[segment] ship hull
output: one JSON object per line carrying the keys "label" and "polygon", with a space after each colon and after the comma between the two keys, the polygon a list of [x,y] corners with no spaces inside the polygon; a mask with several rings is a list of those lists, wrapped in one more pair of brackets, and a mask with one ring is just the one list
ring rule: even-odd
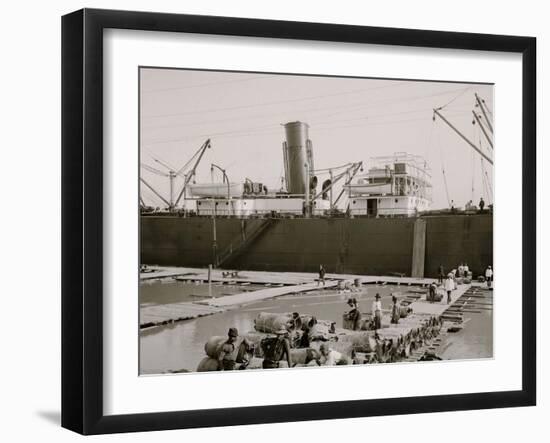
{"label": "ship hull", "polygon": [[[481,275],[493,259],[493,222],[492,213],[467,215],[461,214],[396,218],[290,218],[273,219],[269,226],[263,227],[264,219],[219,218],[215,219],[216,243],[214,248],[214,220],[204,217],[142,216],[140,229],[141,263],[169,266],[207,266],[222,257],[227,258],[220,266],[225,268],[290,272],[316,272],[322,263],[327,272],[358,274],[383,275],[398,273],[409,275],[414,271],[413,259],[418,260],[418,247],[424,260],[421,267],[424,276],[436,276],[440,265],[447,270],[454,269],[462,262],[466,262],[474,275]],[[415,225],[421,217],[425,231],[419,246],[415,231]]]}

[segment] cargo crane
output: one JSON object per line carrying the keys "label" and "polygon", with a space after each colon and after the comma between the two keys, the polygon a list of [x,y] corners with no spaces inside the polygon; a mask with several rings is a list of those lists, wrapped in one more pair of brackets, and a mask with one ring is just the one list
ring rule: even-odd
{"label": "cargo crane", "polygon": [[[492,137],[494,132],[491,120],[488,115],[490,112],[484,100],[475,92],[475,107],[481,109],[482,114],[477,113],[475,110],[472,110],[473,117],[472,124],[474,125],[477,123],[492,151],[494,148]],[[489,177],[485,169],[483,161],[486,160],[489,164],[493,165],[493,159],[484,152],[482,151],[481,140],[479,147],[477,146],[447,119],[440,112],[445,106],[433,109],[433,119],[435,122],[437,116],[445,123],[471,147],[481,156],[482,179],[486,185],[485,180],[489,181]],[[488,192],[486,194],[492,198],[492,193]],[[443,169],[444,178],[445,180],[445,172]],[[490,192],[490,183],[488,189]],[[446,189],[447,188],[446,181],[445,182]]]}
{"label": "cargo crane", "polygon": [[[211,143],[210,139],[207,139],[189,160],[177,171],[165,162],[157,158],[153,157],[154,161],[165,167],[169,171],[165,172],[151,166],[142,163],[141,167],[148,171],[161,176],[169,178],[170,188],[169,200],[166,199],[156,190],[142,177],[140,177],[140,181],[165,203],[169,211],[173,212],[186,192],[187,186],[194,177],[196,173],[196,170],[206,150],[211,147]],[[174,202],[174,179],[179,176],[184,178],[184,184],[176,200]],[[193,166],[189,172],[185,173],[186,168],[194,161],[195,159]],[[144,201],[143,200],[140,196],[140,201]]]}
{"label": "cargo crane", "polygon": [[184,174],[184,183],[175,203],[176,207],[184,195],[184,201],[185,199],[186,190],[188,185],[195,176],[197,168],[207,148],[211,148],[211,140],[207,139],[196,152],[186,164],[178,171],[178,175],[183,173],[188,165],[196,158],[192,168],[187,174]]}
{"label": "cargo crane", "polygon": [[[433,119],[435,122],[435,117],[438,117],[445,123],[456,133],[470,146],[492,165],[493,165],[493,160],[488,156],[479,148],[471,141],[458,129],[443,116],[440,112],[441,108],[433,108],[434,114]],[[475,118],[479,121],[479,117],[473,110]],[[479,123],[483,130],[484,130],[483,126]],[[490,143],[491,147],[493,146],[491,141]]]}

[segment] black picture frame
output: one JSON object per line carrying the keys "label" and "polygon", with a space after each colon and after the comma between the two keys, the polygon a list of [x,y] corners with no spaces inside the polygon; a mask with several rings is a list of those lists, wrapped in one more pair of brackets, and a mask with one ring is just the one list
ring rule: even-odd
{"label": "black picture frame", "polygon": [[[191,15],[83,9],[64,16],[62,20],[62,426],[83,434],[94,434],[328,419],[536,405],[536,38],[527,37],[385,28]],[[320,41],[505,52],[522,54],[522,122],[522,182],[523,204],[522,261],[523,281],[521,305],[522,325],[522,389],[513,391],[298,404],[106,416],[103,412],[103,339],[102,335],[103,247],[103,160],[103,31],[108,28]]]}

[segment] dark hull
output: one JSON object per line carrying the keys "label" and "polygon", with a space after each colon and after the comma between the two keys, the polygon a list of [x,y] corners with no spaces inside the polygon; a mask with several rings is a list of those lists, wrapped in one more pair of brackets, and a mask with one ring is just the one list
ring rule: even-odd
{"label": "dark hull", "polygon": [[414,227],[419,218],[320,218],[272,219],[267,224],[265,219],[216,218],[217,249],[214,254],[213,241],[213,222],[211,218],[197,217],[184,218],[176,216],[141,216],[141,263],[148,264],[202,267],[219,260],[222,268],[279,271],[316,272],[322,263],[328,272],[379,275],[394,273],[411,274],[413,267],[413,254],[418,261],[419,251],[424,260],[424,276],[436,276],[441,263],[447,271],[457,267],[460,262],[467,262],[474,275],[481,274],[493,258],[493,222],[492,213],[468,215],[457,214],[449,215],[425,216],[421,218],[425,223],[425,233],[417,238]]}

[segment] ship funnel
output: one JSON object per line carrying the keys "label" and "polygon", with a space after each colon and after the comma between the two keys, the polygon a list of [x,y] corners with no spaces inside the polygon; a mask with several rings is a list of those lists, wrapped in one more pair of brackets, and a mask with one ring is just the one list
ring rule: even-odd
{"label": "ship funnel", "polygon": [[306,194],[310,190],[307,188],[312,182],[312,178],[314,174],[313,151],[311,142],[308,133],[309,126],[305,123],[297,121],[284,124],[286,140],[283,144],[283,153],[285,172],[285,178],[287,191],[291,194]]}

